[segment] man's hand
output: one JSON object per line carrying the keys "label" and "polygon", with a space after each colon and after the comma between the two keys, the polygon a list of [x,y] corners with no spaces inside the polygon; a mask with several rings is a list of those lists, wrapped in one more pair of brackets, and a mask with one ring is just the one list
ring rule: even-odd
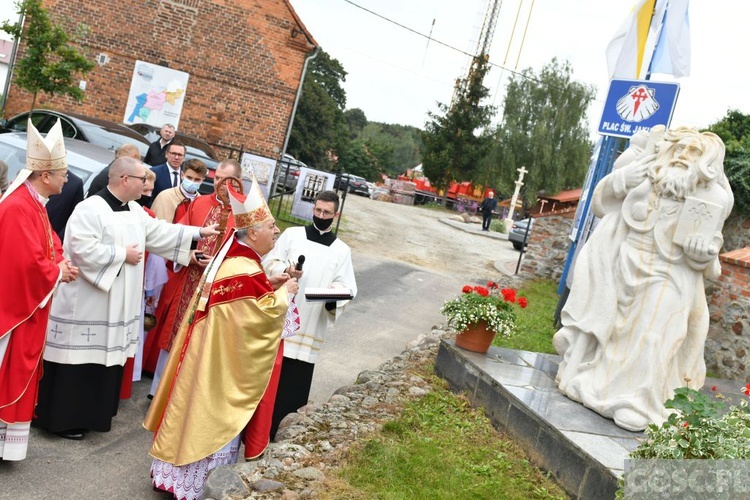
{"label": "man's hand", "polygon": [[[190,256],[190,264],[197,265],[201,267],[206,267],[213,257],[213,256],[205,254],[202,252],[196,250],[192,250]],[[196,254],[201,254],[202,258],[196,257]]]}
{"label": "man's hand", "polygon": [[199,232],[200,236],[203,238],[208,237],[206,236],[218,235],[219,233],[218,229],[219,225],[218,223],[207,226],[203,227],[202,227]]}
{"label": "man's hand", "polygon": [[288,290],[289,294],[296,294],[298,291],[298,284],[295,278],[289,278],[284,284]]}
{"label": "man's hand", "polygon": [[274,290],[278,290],[282,286],[291,278],[287,273],[282,273],[281,275],[273,276],[268,278]]}
{"label": "man's hand", "polygon": [[133,244],[126,247],[126,255],[125,262],[132,265],[137,265],[141,260],[143,256],[143,252],[138,249],[138,244]]}
{"label": "man's hand", "polygon": [[297,270],[295,266],[296,265],[290,265],[284,272],[284,274],[288,275],[289,278],[294,278],[298,280],[302,277],[303,273],[303,270]]}
{"label": "man's hand", "polygon": [[683,250],[688,257],[696,261],[703,262],[709,261],[716,257],[718,250],[715,245],[708,241],[701,234],[694,234],[687,237],[683,246]]}
{"label": "man's hand", "polygon": [[624,171],[626,187],[629,189],[639,185],[646,179],[648,167],[652,161],[656,158],[657,154],[650,154],[624,167]]}
{"label": "man's hand", "polygon": [[78,267],[72,265],[70,259],[63,259],[58,265],[62,273],[61,281],[65,283],[71,282],[77,279],[78,274],[79,270]]}

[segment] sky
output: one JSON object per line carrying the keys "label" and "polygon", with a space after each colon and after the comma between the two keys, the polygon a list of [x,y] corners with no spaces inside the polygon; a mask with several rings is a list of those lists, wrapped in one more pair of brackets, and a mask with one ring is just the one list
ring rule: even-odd
{"label": "sky", "polygon": [[[429,111],[437,111],[436,102],[450,103],[455,79],[466,74],[471,59],[457,50],[474,54],[489,0],[291,0],[292,5],[314,38],[329,55],[340,61],[348,74],[343,86],[347,94],[347,108],[361,108],[369,120],[423,127]],[[484,82],[491,92],[493,103],[501,108],[509,75],[529,67],[537,72],[554,57],[571,62],[574,80],[596,86],[597,95],[587,114],[593,138],[598,127],[609,83],[605,53],[606,47],[635,4],[634,0],[502,0],[489,55],[491,63],[507,68],[493,67]],[[750,114],[750,70],[739,53],[750,45],[750,30],[746,27],[750,14],[750,3],[746,0],[692,0],[689,11],[691,30],[691,76],[678,79],[658,74],[653,79],[659,81],[677,81],[681,86],[671,126],[704,127],[723,117],[730,108]],[[389,19],[425,35],[432,31],[432,41],[383,19]],[[436,41],[449,45],[459,50],[447,49]],[[515,33],[513,28],[518,14]]]}
{"label": "sky", "polygon": [[[361,108],[369,121],[424,127],[428,111],[437,112],[437,102],[450,103],[456,78],[465,76],[475,51],[489,0],[290,0],[300,18],[323,49],[342,64],[347,74],[343,87],[347,94],[347,109]],[[636,2],[632,0],[502,0],[490,52],[490,62],[494,65],[484,82],[491,92],[491,101],[500,108],[496,120],[500,120],[506,83],[512,72],[531,67],[536,73],[554,57],[571,62],[574,80],[596,86],[597,96],[588,109],[589,128],[595,138],[609,82],[605,54],[605,48]],[[671,126],[704,127],[720,119],[732,108],[750,115],[750,70],[740,52],[750,46],[750,30],[746,25],[750,15],[750,0],[692,0],[689,11],[691,28],[692,65],[691,76],[678,79],[680,90]],[[12,0],[0,0],[0,18],[16,20]],[[656,75],[655,81],[676,81],[670,76]]]}

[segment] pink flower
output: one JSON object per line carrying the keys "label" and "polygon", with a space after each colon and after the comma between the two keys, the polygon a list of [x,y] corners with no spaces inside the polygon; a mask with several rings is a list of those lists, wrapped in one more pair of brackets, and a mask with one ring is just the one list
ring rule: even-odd
{"label": "pink flower", "polygon": [[489,296],[489,292],[486,288],[478,286],[474,288],[474,291],[479,295],[483,297],[487,297]]}
{"label": "pink flower", "polygon": [[516,291],[513,289],[506,288],[501,290],[501,293],[505,301],[508,302],[514,303],[516,300]]}
{"label": "pink flower", "polygon": [[526,308],[528,304],[526,297],[520,297],[517,302],[521,308]]}
{"label": "pink flower", "polygon": [[462,293],[467,294],[472,292],[474,288],[468,285],[464,285],[462,289]]}

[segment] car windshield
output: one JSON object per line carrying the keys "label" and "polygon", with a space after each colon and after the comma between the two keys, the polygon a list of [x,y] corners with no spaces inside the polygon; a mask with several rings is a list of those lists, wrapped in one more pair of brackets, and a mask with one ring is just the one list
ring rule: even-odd
{"label": "car windshield", "polygon": [[[8,166],[8,171],[7,175],[9,183],[13,181],[21,169],[25,166],[26,158],[26,153],[25,148],[18,147],[5,143],[0,142],[0,160],[4,161]],[[81,178],[84,184],[87,185],[87,180],[95,173],[70,163],[72,158],[68,158],[68,170]]]}

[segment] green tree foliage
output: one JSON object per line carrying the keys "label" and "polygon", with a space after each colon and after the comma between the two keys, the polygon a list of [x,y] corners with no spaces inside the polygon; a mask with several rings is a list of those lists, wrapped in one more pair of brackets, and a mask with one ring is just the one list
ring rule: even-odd
{"label": "green tree foliage", "polygon": [[745,115],[737,110],[729,110],[724,118],[711,125],[708,130],[717,134],[726,145],[726,154],[724,164],[725,173],[732,188],[735,200],[735,210],[741,215],[750,215],[750,115]]}
{"label": "green tree foliage", "polygon": [[312,167],[323,170],[334,171],[341,152],[346,146],[348,129],[344,116],[344,110],[346,102],[346,94],[340,84],[346,80],[346,72],[338,60],[332,58],[325,52],[321,50],[317,57],[310,61],[287,150],[291,154]]}
{"label": "green tree foliage", "polygon": [[492,137],[486,131],[495,112],[495,107],[480,103],[489,95],[489,91],[482,83],[488,68],[486,55],[474,58],[471,70],[466,78],[459,80],[457,92],[452,104],[448,106],[438,102],[439,113],[428,112],[429,119],[422,135],[423,144],[421,150],[424,174],[431,180],[432,184],[441,189],[447,188],[452,180],[478,180],[475,176],[479,173],[477,167],[480,161],[490,150]]}
{"label": "green tree foliage", "polygon": [[361,132],[359,137],[364,141],[379,160],[380,172],[392,177],[402,174],[408,169],[417,166],[421,161],[420,149],[421,141],[421,130],[415,127],[374,122],[368,122]]}
{"label": "green tree foliage", "polygon": [[351,139],[354,139],[361,134],[364,128],[368,123],[365,113],[359,108],[345,110],[344,114],[349,130]]}
{"label": "green tree foliage", "polygon": [[24,24],[4,22],[0,29],[25,43],[25,55],[17,60],[15,68],[15,84],[33,94],[31,109],[35,107],[38,92],[42,91],[50,95],[62,94],[70,96],[79,101],[84,98],[84,92],[76,85],[80,75],[84,75],[94,67],[94,63],[88,59],[74,47],[73,43],[84,37],[87,30],[85,26],[79,25],[69,34],[58,20],[52,20],[47,10],[41,6],[41,0],[23,0],[16,4],[19,13],[25,20]]}
{"label": "green tree foliage", "polygon": [[523,166],[529,171],[524,180],[526,186],[524,198],[528,205],[534,205],[538,191],[554,194],[561,190],[581,187],[593,146],[589,140],[586,116],[589,101],[595,97],[595,89],[591,86],[572,80],[572,68],[568,62],[561,63],[554,59],[543,67],[538,75],[530,68],[510,78],[504,101],[504,116],[495,133],[495,148],[481,169],[485,169],[490,182],[503,192],[512,192],[514,182],[518,176],[517,170]]}

